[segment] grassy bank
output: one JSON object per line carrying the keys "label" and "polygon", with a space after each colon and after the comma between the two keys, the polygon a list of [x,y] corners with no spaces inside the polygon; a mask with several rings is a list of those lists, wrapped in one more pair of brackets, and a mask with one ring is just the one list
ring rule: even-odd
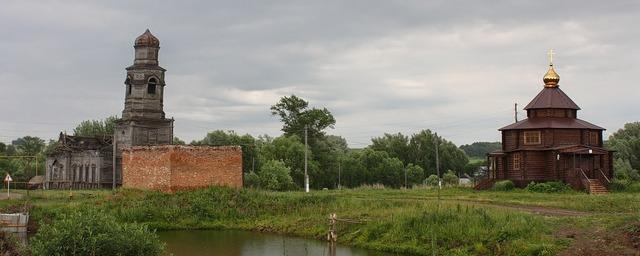
{"label": "grassy bank", "polygon": [[[441,194],[442,200],[438,203],[436,190],[420,189],[409,190],[363,189],[335,191],[317,191],[307,194],[300,192],[270,192],[247,189],[238,190],[222,188],[211,188],[202,190],[169,194],[128,190],[75,192],[71,198],[68,191],[40,191],[23,200],[3,201],[0,205],[19,205],[27,202],[33,206],[32,213],[33,218],[43,220],[55,220],[57,213],[83,208],[98,208],[114,216],[121,222],[145,223],[156,229],[237,229],[280,233],[319,239],[323,239],[328,229],[328,214],[335,213],[342,219],[354,220],[361,223],[340,222],[338,226],[338,242],[350,245],[405,254],[430,255],[433,250],[443,255],[553,255],[571,245],[573,240],[556,236],[558,231],[567,227],[588,228],[596,227],[608,230],[616,230],[635,220],[640,204],[640,195],[623,193],[597,197],[575,192],[556,194],[534,193],[524,191],[502,192],[478,192],[468,189],[444,189]],[[585,215],[575,216],[545,216],[527,211],[515,210],[514,206],[550,207],[582,211]]]}

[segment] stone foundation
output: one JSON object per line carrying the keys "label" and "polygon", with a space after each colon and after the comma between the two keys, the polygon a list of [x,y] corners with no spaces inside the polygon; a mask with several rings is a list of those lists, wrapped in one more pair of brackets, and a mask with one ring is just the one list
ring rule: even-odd
{"label": "stone foundation", "polygon": [[242,171],[242,152],[240,146],[188,146],[164,145],[162,146],[136,146],[124,149],[122,155],[123,179],[123,188],[129,188],[155,190],[170,192],[181,190],[187,190],[212,186],[225,186],[241,188],[243,184]]}

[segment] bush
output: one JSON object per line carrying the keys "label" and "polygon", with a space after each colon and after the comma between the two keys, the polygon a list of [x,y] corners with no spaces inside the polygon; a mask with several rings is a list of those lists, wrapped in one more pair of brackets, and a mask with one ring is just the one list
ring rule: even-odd
{"label": "bush", "polygon": [[259,176],[254,172],[248,172],[250,173],[245,173],[244,178],[244,187],[253,188],[259,188],[260,183]]}
{"label": "bush", "polygon": [[563,182],[553,181],[554,182],[550,182],[538,183],[532,182],[527,185],[526,190],[531,192],[552,193],[563,192],[572,191],[571,187]]}
{"label": "bush", "polygon": [[451,170],[448,170],[443,176],[443,181],[445,184],[452,185],[458,185],[459,183],[459,179],[457,175]]}
{"label": "bush", "polygon": [[296,188],[292,178],[290,174],[291,170],[282,161],[278,160],[268,160],[262,167],[258,175],[259,179],[260,187],[264,189],[280,191],[290,190]]}
{"label": "bush", "polygon": [[439,180],[437,175],[431,175],[426,179],[425,179],[424,183],[429,186],[438,186],[438,180]]}
{"label": "bush", "polygon": [[155,233],[149,230],[145,225],[137,224],[124,224],[117,222],[113,216],[96,210],[80,210],[70,213],[62,214],[50,224],[42,223],[38,232],[30,241],[30,245],[33,255],[93,255],[98,256],[105,255],[161,255],[165,246]]}
{"label": "bush", "polygon": [[494,184],[492,188],[492,190],[501,191],[509,191],[515,189],[515,185],[512,181],[508,180],[502,180],[504,181],[499,181]]}
{"label": "bush", "polygon": [[613,191],[626,191],[627,189],[628,182],[627,180],[623,180],[616,178],[614,178],[609,185],[609,189]]}

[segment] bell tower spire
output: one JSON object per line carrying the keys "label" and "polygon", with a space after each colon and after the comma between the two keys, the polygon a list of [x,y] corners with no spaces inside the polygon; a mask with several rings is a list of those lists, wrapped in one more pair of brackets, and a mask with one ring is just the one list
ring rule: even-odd
{"label": "bell tower spire", "polygon": [[158,59],[158,54],[160,47],[160,41],[147,29],[144,33],[136,38],[134,45],[135,52],[133,64],[126,68],[125,91],[125,101],[121,119],[117,120],[114,137],[115,145],[114,177],[116,185],[121,183],[121,171],[122,149],[133,146],[156,145],[164,145],[171,144],[173,139],[173,119],[167,119],[163,110],[163,99],[165,90],[165,69],[159,66]]}

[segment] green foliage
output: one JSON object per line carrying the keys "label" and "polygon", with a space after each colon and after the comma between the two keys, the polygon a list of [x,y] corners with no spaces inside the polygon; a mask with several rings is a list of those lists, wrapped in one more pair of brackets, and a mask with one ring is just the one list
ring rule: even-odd
{"label": "green foliage", "polygon": [[186,145],[186,142],[177,137],[174,136],[172,142],[173,145]]}
{"label": "green foliage", "polygon": [[372,145],[368,147],[369,149],[386,152],[390,156],[402,160],[405,165],[412,164],[422,167],[425,171],[424,175],[435,174],[436,172],[435,146],[437,142],[439,146],[440,168],[446,170],[453,170],[457,172],[463,171],[465,166],[469,161],[464,152],[459,149],[452,143],[433,133],[429,130],[424,130],[412,135],[410,138],[401,134],[386,134],[382,137],[372,139]]}
{"label": "green foliage", "polygon": [[15,147],[17,151],[17,154],[24,156],[34,156],[42,152],[45,146],[45,141],[41,138],[29,136],[24,136],[26,137],[19,138],[13,141],[12,143]]}
{"label": "green foliage", "polygon": [[526,190],[532,192],[552,193],[565,192],[572,191],[572,189],[569,185],[562,182],[554,181],[552,182],[548,182],[538,183],[532,182],[527,185]]}
{"label": "green foliage", "polygon": [[[291,176],[298,187],[303,187],[304,181],[304,165],[305,147],[297,135],[286,136],[284,135],[273,139],[267,138],[260,144],[259,151],[259,155],[258,159],[260,164],[270,161],[282,161],[291,171]],[[319,169],[317,161],[313,160],[314,156],[310,150],[308,153],[309,160],[308,165],[308,172],[312,181],[312,184],[315,184],[315,179],[320,176]]]}
{"label": "green foliage", "polygon": [[78,125],[74,128],[73,132],[75,136],[84,136],[89,137],[98,136],[113,135],[115,128],[115,123],[118,119],[117,116],[111,116],[101,120],[87,120],[83,121]]}
{"label": "green foliage", "polygon": [[97,255],[161,255],[164,246],[155,233],[149,230],[146,226],[138,224],[124,224],[119,222],[111,215],[95,210],[79,210],[61,215],[50,224],[43,223],[35,236],[30,242],[33,255]]}
{"label": "green foliage", "polygon": [[198,145],[221,146],[226,146],[230,145],[241,146],[243,154],[243,172],[249,172],[254,166],[254,161],[257,156],[257,152],[256,142],[255,138],[248,134],[243,135],[239,135],[232,131],[228,131],[216,130],[208,133],[202,140],[196,141],[192,141],[190,145]]}
{"label": "green foliage", "polygon": [[461,151],[462,150],[470,157],[485,158],[487,154],[497,150],[501,150],[502,146],[501,142],[475,142],[473,143],[460,146]]}
{"label": "green foliage", "polygon": [[499,191],[509,191],[515,189],[515,184],[510,180],[501,180],[503,181],[498,181],[493,185],[492,190]]}
{"label": "green foliage", "polygon": [[640,170],[640,122],[634,122],[625,124],[624,128],[619,130],[610,136],[607,145],[609,148],[617,151],[615,155],[618,158],[628,161],[632,168],[636,170]]}
{"label": "green foliage", "polygon": [[332,114],[325,108],[321,109],[313,108],[309,108],[309,103],[303,99],[294,95],[282,97],[279,102],[270,107],[272,115],[279,116],[283,126],[282,130],[287,136],[294,135],[298,135],[300,138],[304,138],[304,130],[305,126],[308,127],[308,132],[309,144],[315,144],[316,140],[324,136],[324,130],[335,125],[336,121]]}
{"label": "green foliage", "polygon": [[391,157],[395,157],[400,159],[405,163],[409,163],[411,159],[410,160],[411,149],[409,146],[409,138],[401,133],[391,134],[385,133],[382,137],[372,138],[372,143],[368,148],[378,151],[383,151],[388,153]]}
{"label": "green foliage", "polygon": [[438,186],[438,183],[439,179],[437,175],[433,174],[431,175],[425,179],[424,183],[429,186]]}
{"label": "green foliage", "polygon": [[632,181],[628,179],[622,179],[614,178],[609,185],[609,189],[613,191],[622,192],[640,192],[640,182],[634,181]]}
{"label": "green foliage", "polygon": [[452,170],[448,170],[443,176],[443,180],[444,184],[450,185],[454,185],[454,186],[459,184],[459,178]]}
{"label": "green foliage", "polygon": [[639,171],[633,168],[630,163],[629,160],[621,159],[623,158],[619,158],[614,160],[614,176],[616,179],[625,180],[636,181],[640,181],[640,175]]}
{"label": "green foliage", "polygon": [[258,177],[259,185],[261,188],[269,190],[282,191],[290,190],[295,188],[295,185],[290,175],[291,170],[281,161],[274,160],[270,160],[263,164],[260,170],[257,175]]}
{"label": "green foliage", "polygon": [[260,186],[260,181],[259,177],[256,173],[252,171],[244,174],[244,187],[253,188],[259,188]]}
{"label": "green foliage", "polygon": [[424,170],[420,166],[412,164],[408,164],[405,168],[406,169],[408,186],[411,187],[414,185],[418,185],[419,184],[423,181],[424,177]]}
{"label": "green foliage", "polygon": [[[352,152],[347,155],[343,161],[344,165],[342,178],[344,186],[351,187],[355,187],[366,184],[370,185],[375,184],[382,184],[386,186],[397,188],[404,185],[404,167],[402,161],[395,157],[391,157],[385,152],[369,149],[365,149],[357,152]],[[414,172],[416,167],[412,167]]]}

